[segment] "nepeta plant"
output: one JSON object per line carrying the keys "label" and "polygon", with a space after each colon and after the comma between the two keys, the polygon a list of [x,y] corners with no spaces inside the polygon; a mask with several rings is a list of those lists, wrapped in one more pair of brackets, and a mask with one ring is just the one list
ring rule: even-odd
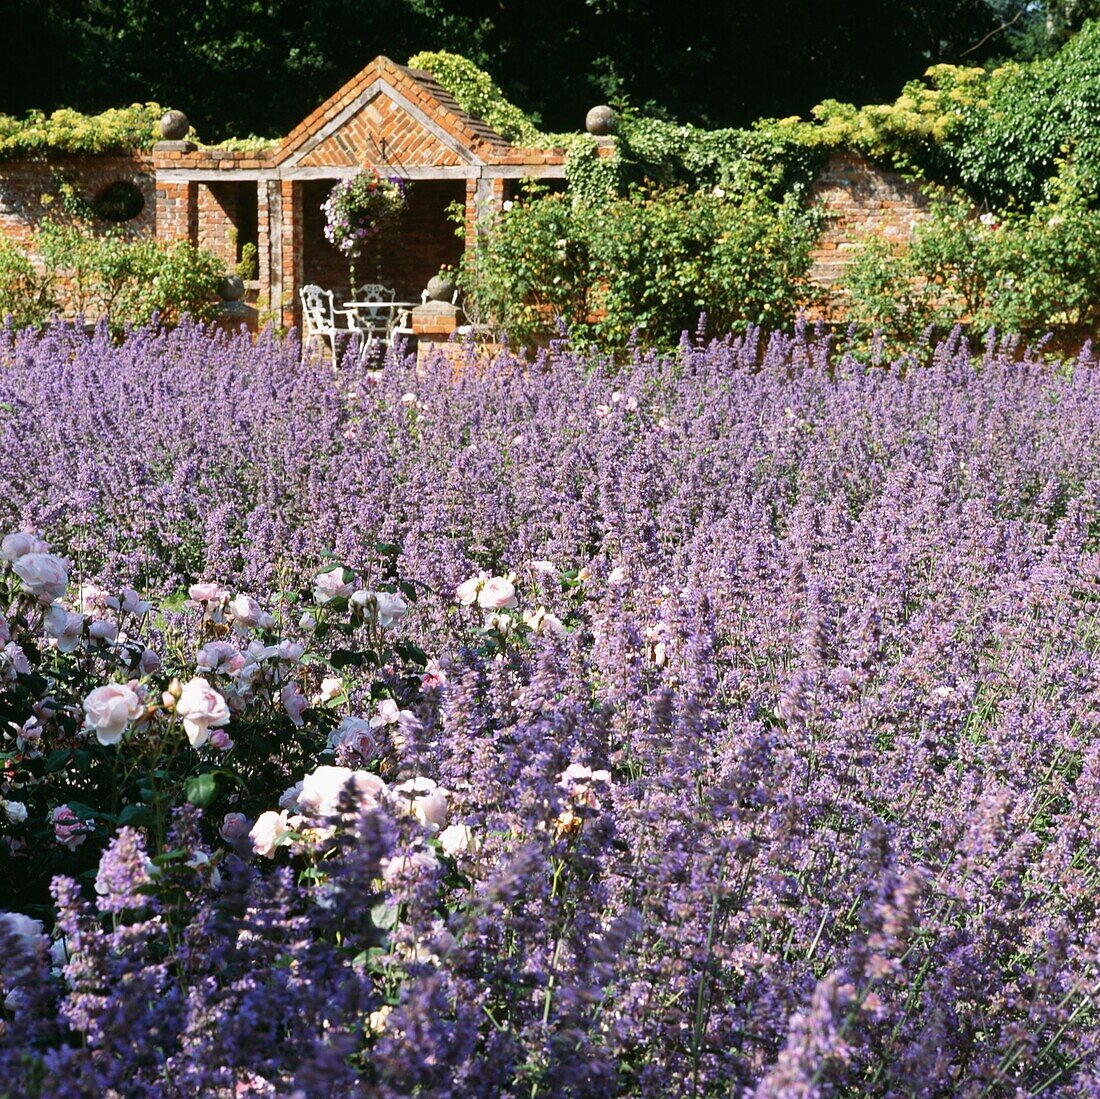
{"label": "nepeta plant", "polygon": [[[171,334],[5,336],[0,351],[0,478],[9,529],[32,522],[83,578],[198,604],[163,617],[162,657],[227,701],[238,688],[250,646],[232,624],[275,616],[278,640],[304,639],[293,674],[318,720],[272,675],[260,678],[262,719],[222,712],[203,688],[153,709],[183,759],[203,760],[220,728],[240,751],[266,737],[255,794],[238,804],[167,806],[163,836],[142,820],[114,823],[53,884],[56,907],[28,911],[16,892],[0,925],[5,1005],[0,1032],[0,1079],[16,1094],[600,1096],[1079,1096],[1099,1093],[1097,884],[1100,769],[1097,636],[1100,377],[1091,350],[1057,368],[1008,343],[976,353],[958,338],[892,365],[868,366],[836,353],[824,336],[750,336],[615,366],[558,348],[536,360],[418,373],[396,356],[374,377],[300,361],[294,342],[231,340],[184,327]],[[9,654],[3,689],[35,702],[35,671],[66,666],[60,614],[28,673]],[[130,703],[115,691],[80,709],[66,735],[87,747]],[[7,740],[2,798],[17,803],[25,749]],[[69,614],[49,567],[22,577]],[[46,841],[7,819],[8,856]],[[81,821],[50,820],[49,844],[76,841]],[[96,673],[80,694],[127,679]],[[185,717],[208,736],[193,748]],[[141,742],[132,723],[115,748]]]}

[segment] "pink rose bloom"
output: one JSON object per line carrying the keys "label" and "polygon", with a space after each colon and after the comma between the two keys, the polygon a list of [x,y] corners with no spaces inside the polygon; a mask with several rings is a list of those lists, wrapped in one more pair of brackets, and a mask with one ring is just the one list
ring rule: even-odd
{"label": "pink rose bloom", "polygon": [[209,742],[212,747],[220,751],[227,751],[234,746],[234,742],[223,728],[215,728],[210,733]]}
{"label": "pink rose bloom", "polygon": [[280,693],[281,702],[292,723],[297,727],[301,727],[303,723],[302,715],[309,704],[297,682],[290,682],[283,686]]}
{"label": "pink rose bloom", "polygon": [[29,553],[47,553],[49,549],[49,544],[38,538],[35,533],[26,531],[7,534],[0,543],[0,558],[9,563]]}
{"label": "pink rose bloom", "polygon": [[107,608],[110,595],[108,591],[94,584],[86,583],[80,585],[78,593],[78,601],[84,614],[89,615],[105,612]]}
{"label": "pink rose bloom", "polygon": [[517,605],[517,601],[514,586],[506,577],[491,577],[484,584],[478,594],[477,600],[480,607],[492,611],[513,608]]}
{"label": "pink rose bloom", "polygon": [[22,582],[25,589],[43,604],[50,604],[63,595],[68,585],[68,576],[65,562],[59,557],[53,554],[41,552],[31,552],[19,556],[13,564],[13,570]]}
{"label": "pink rose bloom", "polygon": [[262,608],[254,598],[245,594],[238,594],[229,604],[229,609],[238,624],[247,627],[256,627],[263,616]]}
{"label": "pink rose bloom", "polygon": [[250,823],[244,814],[237,812],[226,813],[223,819],[223,823],[219,831],[221,838],[226,842],[232,845],[248,837],[250,832]]}
{"label": "pink rose bloom", "polygon": [[118,744],[127,726],[141,716],[144,709],[142,701],[135,691],[127,684],[108,684],[93,689],[83,701],[86,725],[93,730],[99,743],[106,746]]}
{"label": "pink rose bloom", "polygon": [[3,658],[0,663],[8,663],[16,673],[26,675],[31,673],[31,666],[21,646],[14,642],[8,642],[0,653]]}
{"label": "pink rose bloom", "polygon": [[213,582],[191,585],[188,590],[189,600],[195,604],[220,604],[228,597],[229,592],[218,584]]}
{"label": "pink rose bloom", "polygon": [[70,850],[74,850],[85,841],[88,832],[94,828],[94,821],[81,821],[67,805],[61,805],[54,808],[52,812],[52,820],[56,842]]}
{"label": "pink rose bloom", "polygon": [[283,792],[278,802],[280,809],[296,812],[300,810],[301,807],[298,802],[298,798],[302,790],[303,782],[299,781]]}
{"label": "pink rose bloom", "polygon": [[212,641],[204,645],[199,651],[196,658],[196,671],[226,674],[232,674],[241,669],[246,661],[244,655],[232,645],[223,641]]}
{"label": "pink rose bloom", "polygon": [[378,703],[376,714],[370,718],[369,723],[371,729],[377,729],[385,726],[398,724],[403,715],[411,716],[411,712],[400,710],[396,702],[391,699],[383,699]]}
{"label": "pink rose bloom", "polygon": [[374,756],[376,748],[371,722],[363,718],[348,716],[343,719],[337,727],[329,733],[328,744],[329,748],[348,748],[364,760],[369,760]]}
{"label": "pink rose bloom", "polygon": [[46,611],[43,618],[43,631],[54,640],[58,651],[65,653],[73,651],[78,647],[82,638],[85,620],[82,615],[71,613],[64,609],[60,604],[54,603]]}
{"label": "pink rose bloom", "polygon": [[123,613],[135,615],[139,617],[143,616],[151,610],[151,603],[142,599],[137,591],[129,588],[123,588],[121,592],[121,600],[110,600],[108,605],[119,604],[115,609],[120,609]]}
{"label": "pink rose bloom", "polygon": [[116,642],[118,635],[118,628],[116,624],[109,621],[99,620],[90,622],[88,630],[90,640],[110,645]]}
{"label": "pink rose bloom", "polygon": [[326,603],[333,599],[350,597],[354,590],[354,584],[344,581],[344,571],[342,567],[318,574],[314,582],[314,595],[317,603],[322,604]]}
{"label": "pink rose bloom", "polygon": [[437,659],[434,658],[429,660],[421,677],[421,686],[425,688],[441,686],[447,682],[447,675]]}
{"label": "pink rose bloom", "polygon": [[227,724],[230,718],[228,706],[223,696],[213,689],[205,678],[195,677],[185,684],[174,711],[183,719],[183,727],[193,748],[198,748],[210,738],[210,728]]}
{"label": "pink rose bloom", "polygon": [[158,654],[150,648],[146,648],[142,653],[139,662],[139,669],[143,675],[151,675],[160,670],[162,663]]}
{"label": "pink rose bloom", "polygon": [[287,822],[288,814],[284,809],[281,813],[267,811],[261,814],[249,833],[255,853],[268,858],[273,858],[280,838],[290,830]]}

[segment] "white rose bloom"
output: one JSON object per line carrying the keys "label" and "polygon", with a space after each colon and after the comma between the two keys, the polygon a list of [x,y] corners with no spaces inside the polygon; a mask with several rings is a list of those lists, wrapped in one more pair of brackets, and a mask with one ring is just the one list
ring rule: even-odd
{"label": "white rose bloom", "polygon": [[63,559],[53,554],[41,552],[31,552],[19,556],[13,564],[13,570],[22,582],[25,589],[44,604],[51,604],[65,593],[68,583],[66,563]]}
{"label": "white rose bloom", "polygon": [[303,779],[301,791],[298,796],[298,804],[302,810],[316,816],[326,817],[337,815],[344,790],[351,784],[350,794],[359,801],[377,802],[387,789],[384,781],[372,773],[360,770],[354,771],[346,767],[322,766]]}
{"label": "white rose bloom", "polygon": [[448,791],[436,784],[432,779],[425,777],[417,777],[403,782],[391,788],[391,801],[400,812],[414,817],[427,827],[436,830],[442,827],[446,819]]}
{"label": "white rose bloom", "polygon": [[471,577],[459,585],[456,590],[456,601],[465,606],[471,606],[477,601],[479,593],[489,578],[487,573],[481,571],[477,576]]}
{"label": "white rose bloom", "polygon": [[441,846],[445,853],[453,858],[466,853],[476,853],[479,845],[476,835],[470,827],[464,824],[452,824],[439,833],[438,838]]}
{"label": "white rose bloom", "polygon": [[342,693],[344,688],[341,677],[325,677],[322,681],[319,699],[322,703],[329,702],[338,697]]}
{"label": "white rose bloom", "polygon": [[391,883],[402,878],[415,878],[426,872],[431,872],[439,865],[435,854],[430,850],[414,850],[383,860],[382,865],[382,874],[384,882]]}
{"label": "white rose bloom", "polygon": [[174,711],[183,719],[183,726],[193,748],[198,748],[210,738],[210,728],[226,725],[230,718],[229,708],[224,697],[210,686],[209,682],[203,677],[195,677],[185,684]]}
{"label": "white rose bloom", "polygon": [[25,804],[15,801],[11,801],[0,799],[0,807],[10,823],[21,823],[26,821],[28,814]]}
{"label": "white rose bloom", "polygon": [[0,921],[4,922],[10,932],[29,942],[33,942],[44,935],[43,925],[41,921],[16,912],[0,912]]}
{"label": "white rose bloom", "polygon": [[289,830],[287,810],[281,812],[267,811],[261,814],[249,833],[255,853],[268,858],[273,858],[280,838],[284,834]]}
{"label": "white rose bloom", "polygon": [[381,592],[373,593],[378,617],[378,623],[382,629],[388,629],[408,613],[408,604],[400,594]]}
{"label": "white rose bloom", "polygon": [[94,688],[83,701],[86,725],[93,730],[99,743],[106,746],[118,744],[129,723],[140,717],[143,712],[143,703],[135,691],[126,684],[109,684]]}

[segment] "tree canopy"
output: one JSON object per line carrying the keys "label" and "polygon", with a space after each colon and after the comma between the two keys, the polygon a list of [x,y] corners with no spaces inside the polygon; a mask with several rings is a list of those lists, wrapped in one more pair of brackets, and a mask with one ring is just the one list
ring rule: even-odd
{"label": "tree canopy", "polygon": [[312,0],[308,5],[289,0],[158,0],[8,0],[1,21],[9,47],[0,76],[0,114],[71,107],[89,112],[150,99],[183,109],[206,141],[252,133],[283,134],[379,52],[402,62],[418,50],[450,50],[465,55],[491,73],[509,98],[551,130],[579,129],[589,106],[608,100],[624,101],[665,117],[707,126],[743,125],[758,117],[803,114],[825,97],[864,102],[892,98],[901,82],[939,61],[977,62],[1013,47],[1033,53],[1061,39],[1099,6],[1096,0],[1052,0],[1044,6],[1025,0],[775,0],[768,4],[705,3],[687,6],[663,0],[562,0],[541,4],[502,0]]}

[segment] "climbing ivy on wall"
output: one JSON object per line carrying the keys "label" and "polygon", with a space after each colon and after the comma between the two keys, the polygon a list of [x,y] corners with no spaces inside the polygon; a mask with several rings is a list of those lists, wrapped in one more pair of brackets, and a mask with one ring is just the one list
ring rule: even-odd
{"label": "climbing ivy on wall", "polygon": [[1083,180],[1100,194],[1100,21],[1092,21],[1051,58],[992,69],[946,65],[932,66],[922,79],[907,82],[895,102],[861,107],[826,99],[807,118],[766,119],[747,129],[710,130],[640,115],[629,109],[622,109],[614,156],[598,156],[596,142],[587,134],[543,134],[474,64],[452,53],[418,54],[409,64],[429,70],[463,107],[521,144],[565,147],[570,191],[581,201],[622,194],[641,182],[722,190],[732,196],[766,193],[774,197],[806,186],[823,158],[831,151],[854,151],[913,176],[962,186],[981,200],[1030,208],[1045,199],[1059,159],[1072,158]]}
{"label": "climbing ivy on wall", "polygon": [[150,148],[159,138],[158,123],[164,112],[158,104],[150,102],[105,111],[97,115],[88,115],[69,109],[58,110],[49,115],[35,111],[22,118],[0,114],[0,158],[7,159],[20,156],[122,153]]}

